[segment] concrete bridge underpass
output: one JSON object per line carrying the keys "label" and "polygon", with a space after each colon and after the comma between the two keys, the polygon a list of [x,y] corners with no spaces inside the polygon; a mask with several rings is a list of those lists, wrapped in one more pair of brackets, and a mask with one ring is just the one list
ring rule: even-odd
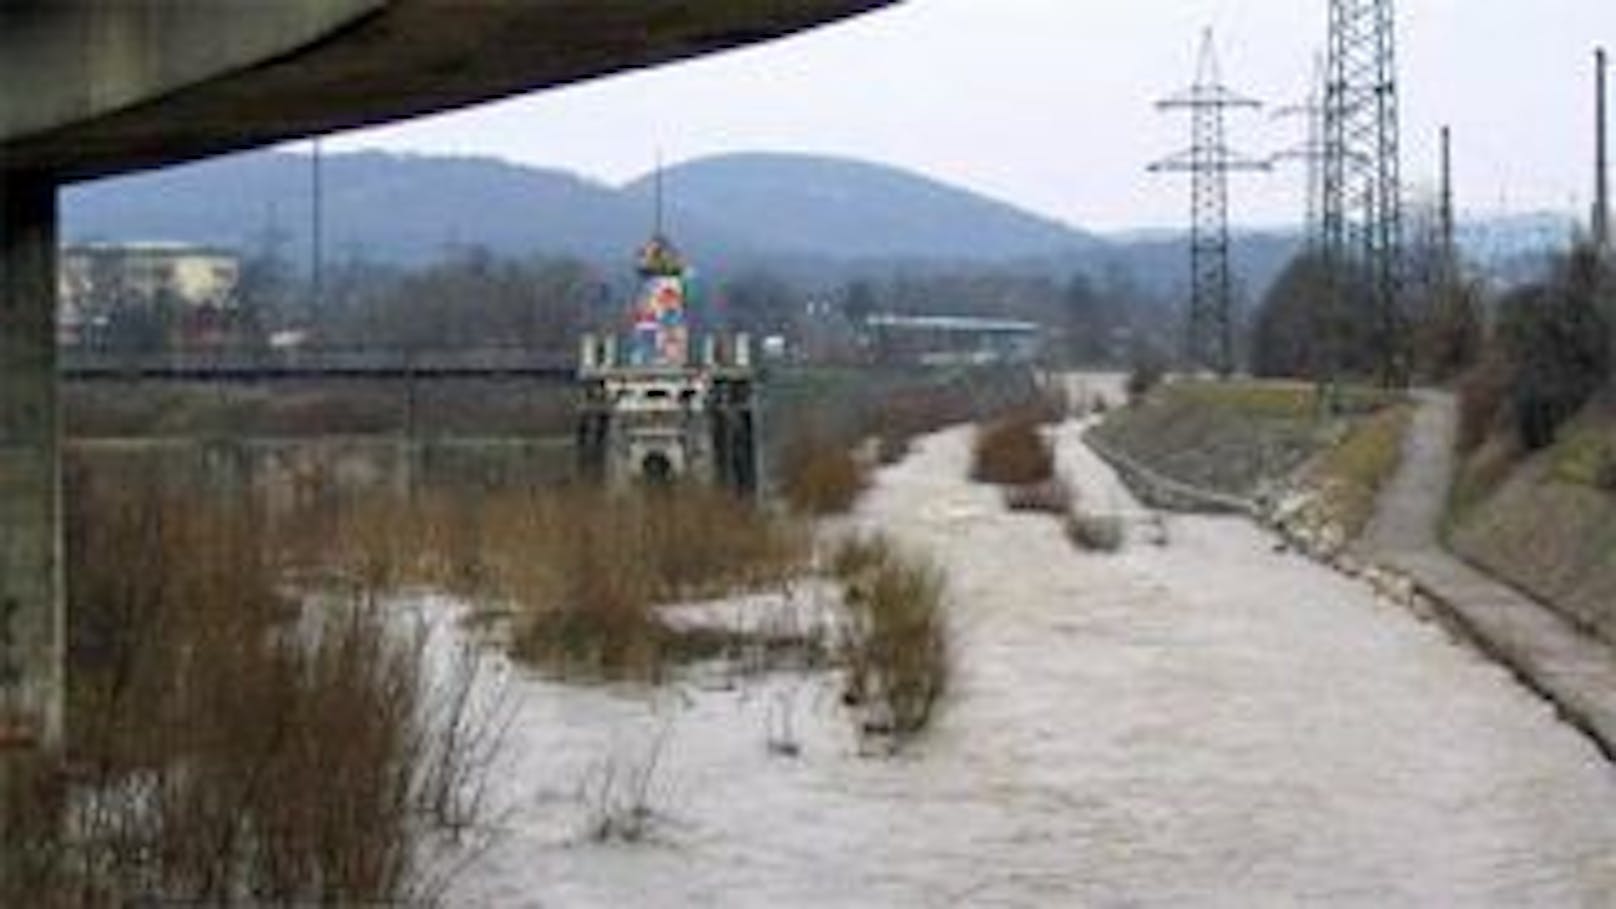
{"label": "concrete bridge underpass", "polygon": [[892,0],[261,0],[8,0],[0,5],[0,748],[51,744],[61,739],[64,638],[55,333],[57,189],[66,183],[170,164],[287,139],[393,120],[761,41],[886,5]]}

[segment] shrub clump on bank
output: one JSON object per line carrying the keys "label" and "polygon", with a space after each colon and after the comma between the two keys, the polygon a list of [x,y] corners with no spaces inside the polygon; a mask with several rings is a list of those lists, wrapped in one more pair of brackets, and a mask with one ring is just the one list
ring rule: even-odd
{"label": "shrub clump on bank", "polygon": [[843,513],[849,510],[868,485],[867,467],[856,458],[851,441],[835,439],[831,434],[818,430],[801,431],[785,448],[780,466],[781,492],[788,504],[799,513],[815,516]]}
{"label": "shrub clump on bank", "polygon": [[1015,414],[979,427],[973,445],[970,475],[974,481],[1012,486],[1029,486],[1050,480],[1054,473],[1054,456],[1052,448],[1041,432],[1038,414],[1028,412]]}
{"label": "shrub clump on bank", "polygon": [[463,491],[453,495],[422,495],[412,503],[376,502],[371,508],[351,510],[351,520],[334,534],[350,547],[338,556],[346,571],[395,587],[417,583],[446,590],[483,605],[483,617],[500,619],[513,656],[567,678],[660,680],[670,666],[692,658],[716,655],[737,641],[716,630],[676,630],[661,618],[662,605],[782,586],[801,571],[808,554],[807,524],[716,488],[681,487],[613,492],[591,487],[525,490],[487,498]]}
{"label": "shrub clump on bank", "polygon": [[888,736],[898,745],[925,730],[947,689],[951,673],[950,637],[943,606],[944,581],[938,568],[923,559],[902,552],[885,536],[853,537],[840,543],[832,555],[832,571],[843,585],[847,614],[836,651],[845,671],[844,702],[855,710],[861,733]]}
{"label": "shrub clump on bank", "polygon": [[374,590],[360,588],[296,598],[284,588],[285,566],[261,512],[166,486],[153,476],[121,476],[97,485],[74,473],[67,496],[70,645],[69,735],[60,764],[42,759],[5,776],[1,819],[0,902],[6,905],[115,905],[144,901],[198,904],[391,902],[428,899],[434,883],[421,863],[423,837],[468,823],[462,786],[476,786],[470,742],[482,742],[472,701],[441,685],[471,685],[473,673],[442,682],[426,671],[423,635],[403,631],[383,613]]}
{"label": "shrub clump on bank", "polygon": [[[526,521],[550,525],[528,535],[520,551],[496,553],[495,584],[520,609],[514,641],[516,655],[566,673],[659,681],[669,666],[693,657],[712,656],[731,643],[722,633],[672,629],[659,615],[659,605],[682,600],[713,598],[783,584],[800,571],[808,552],[805,526],[717,490],[681,489],[645,495],[609,496],[580,492],[573,507],[545,516],[555,506],[538,500],[528,505],[536,510]],[[539,584],[532,584],[533,569],[520,565],[524,559],[550,563]]]}

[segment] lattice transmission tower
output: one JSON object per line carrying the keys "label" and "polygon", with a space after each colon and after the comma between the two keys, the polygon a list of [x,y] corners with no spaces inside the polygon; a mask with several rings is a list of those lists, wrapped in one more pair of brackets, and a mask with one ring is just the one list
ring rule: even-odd
{"label": "lattice transmission tower", "polygon": [[1150,165],[1151,173],[1190,173],[1192,194],[1191,265],[1191,293],[1185,342],[1185,358],[1189,368],[1207,368],[1228,377],[1235,369],[1232,279],[1229,264],[1228,202],[1228,173],[1235,171],[1265,171],[1269,163],[1235,154],[1226,143],[1225,112],[1231,109],[1258,109],[1261,103],[1235,93],[1222,84],[1211,29],[1203,32],[1196,82],[1189,88],[1156,103],[1159,110],[1189,112],[1193,139],[1189,149]]}
{"label": "lattice transmission tower", "polygon": [[1324,193],[1323,170],[1326,158],[1325,129],[1325,63],[1322,53],[1314,57],[1314,68],[1308,94],[1302,101],[1279,108],[1273,113],[1276,119],[1304,118],[1305,122],[1305,137],[1302,142],[1275,154],[1271,160],[1274,165],[1295,161],[1304,164],[1305,182],[1304,192],[1305,206],[1304,234],[1308,250],[1316,254],[1323,245],[1323,199]]}
{"label": "lattice transmission tower", "polygon": [[1410,344],[1401,306],[1403,235],[1394,0],[1329,0],[1325,106],[1325,144],[1323,216],[1324,254],[1331,287],[1320,327],[1326,359],[1320,378],[1333,388],[1346,365],[1344,345],[1348,335],[1365,336],[1357,327],[1367,325],[1368,350],[1373,351],[1378,379],[1387,386],[1401,386],[1408,381]]}

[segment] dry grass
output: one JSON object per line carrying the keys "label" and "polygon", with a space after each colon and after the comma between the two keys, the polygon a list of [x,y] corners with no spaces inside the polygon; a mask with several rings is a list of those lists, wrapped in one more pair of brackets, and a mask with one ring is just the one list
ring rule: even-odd
{"label": "dry grass", "polygon": [[836,437],[828,432],[810,427],[799,431],[784,448],[779,470],[780,487],[783,497],[794,510],[807,515],[820,516],[847,512],[868,485],[867,470],[853,454],[853,441]]}
{"label": "dry grass", "polygon": [[[1164,386],[1163,393],[1192,404],[1264,419],[1311,420],[1318,415],[1320,405],[1316,385],[1301,382],[1267,380],[1218,382],[1202,381],[1181,381]],[[1342,414],[1361,414],[1376,411],[1398,400],[1396,393],[1361,385],[1347,385],[1338,390],[1338,400]]]}
{"label": "dry grass", "polygon": [[837,651],[845,672],[844,702],[855,710],[862,733],[888,737],[897,746],[925,730],[948,686],[951,673],[950,637],[943,608],[943,577],[936,567],[921,558],[901,552],[884,536],[848,538],[839,545],[832,557],[832,570],[844,585],[844,600],[848,613]]}
{"label": "dry grass", "polygon": [[1192,486],[1240,497],[1257,497],[1266,484],[1284,480],[1339,440],[1342,429],[1399,401],[1399,396],[1372,388],[1349,386],[1339,390],[1343,415],[1326,413],[1313,385],[1296,382],[1264,381],[1180,381],[1163,384],[1139,407],[1114,412],[1094,431],[1101,441],[1162,474]]}
{"label": "dry grass", "polygon": [[1405,403],[1383,409],[1354,423],[1340,442],[1323,452],[1308,469],[1309,483],[1320,490],[1320,504],[1333,524],[1341,528],[1345,539],[1356,539],[1372,514],[1379,491],[1401,463],[1403,443],[1412,415],[1412,407]]}
{"label": "dry grass", "polygon": [[241,903],[370,902],[427,898],[435,885],[420,863],[420,837],[445,823],[464,823],[456,790],[475,776],[464,747],[482,738],[469,724],[471,701],[441,687],[425,672],[423,632],[409,633],[382,611],[372,590],[293,599],[284,592],[277,552],[260,511],[247,505],[231,507],[145,476],[121,476],[97,484],[75,475],[69,511],[71,650],[70,730],[65,762],[8,778],[0,903],[7,905],[119,905],[143,902]]}
{"label": "dry grass", "polygon": [[445,589],[508,615],[512,654],[567,678],[661,680],[672,665],[723,650],[737,642],[717,632],[676,631],[659,617],[659,604],[717,597],[780,585],[799,572],[808,555],[807,526],[791,516],[773,513],[721,490],[692,487],[618,495],[585,486],[508,492],[497,497],[422,495],[412,503],[380,502],[350,513],[355,517],[334,535],[348,544],[335,556],[343,574],[390,586],[415,584]]}
{"label": "dry grass", "polygon": [[1048,481],[1053,477],[1054,461],[1053,450],[1040,431],[1040,416],[1035,412],[1023,411],[979,427],[974,441],[970,474],[973,480],[1011,486],[1027,486]]}
{"label": "dry grass", "polygon": [[1616,433],[1607,420],[1590,419],[1575,420],[1561,430],[1560,437],[1550,451],[1551,475],[1556,481],[1590,487],[1608,492],[1616,490]]}

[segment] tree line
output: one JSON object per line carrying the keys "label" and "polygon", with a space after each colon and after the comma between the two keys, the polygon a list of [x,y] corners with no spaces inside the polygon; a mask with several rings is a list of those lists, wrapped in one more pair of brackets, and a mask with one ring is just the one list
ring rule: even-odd
{"label": "tree line", "polygon": [[1396,306],[1397,335],[1387,339],[1369,314],[1340,311],[1339,301],[1357,299],[1366,275],[1347,268],[1333,273],[1318,250],[1304,250],[1289,263],[1264,297],[1250,325],[1250,364],[1256,375],[1318,379],[1332,372],[1347,380],[1374,381],[1389,343],[1396,345],[1407,379],[1419,384],[1454,385],[1461,391],[1462,445],[1470,447],[1499,432],[1528,452],[1551,445],[1562,427],[1593,400],[1616,386],[1616,273],[1609,254],[1582,240],[1544,262],[1534,277],[1501,287],[1487,282],[1417,221]]}
{"label": "tree line", "polygon": [[[623,327],[637,279],[630,273],[610,274],[580,259],[553,256],[509,257],[474,247],[454,249],[433,265],[409,269],[345,255],[326,263],[317,282],[268,246],[243,259],[235,292],[228,305],[204,311],[167,293],[139,299],[117,292],[118,282],[101,282],[112,297],[95,305],[105,316],[90,343],[109,350],[144,352],[201,347],[253,349],[290,337],[307,347],[421,350],[509,347],[569,353],[582,332]],[[880,313],[1014,318],[1043,325],[1050,356],[1057,361],[1090,365],[1122,365],[1142,345],[1165,350],[1172,342],[1159,315],[1165,305],[1120,266],[1070,271],[1063,279],[1055,269],[976,266],[890,267],[850,276],[843,272],[814,277],[753,264],[719,276],[698,275],[690,303],[697,323],[718,330],[782,337],[795,355],[816,361],[851,362],[871,356],[861,337],[865,319]]]}

